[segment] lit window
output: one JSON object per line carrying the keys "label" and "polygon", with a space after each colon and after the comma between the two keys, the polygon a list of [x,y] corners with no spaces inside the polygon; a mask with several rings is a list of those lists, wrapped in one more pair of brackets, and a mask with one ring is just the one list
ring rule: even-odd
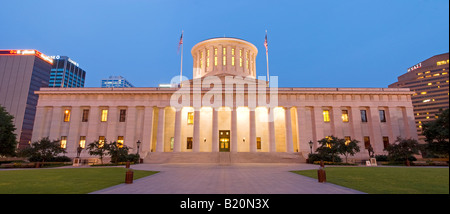
{"label": "lit window", "polygon": [[206,63],[207,67],[209,67],[210,61],[209,57],[208,59],[207,57],[207,62]]}
{"label": "lit window", "polygon": [[324,122],[330,122],[330,120],[329,111],[327,110],[323,110],[323,118]]}
{"label": "lit window", "polygon": [[218,63],[217,56],[214,56],[214,64],[216,67]]}
{"label": "lit window", "polygon": [[68,109],[67,108],[64,112],[64,122],[69,122],[70,120],[70,110]]}
{"label": "lit window", "polygon": [[242,49],[240,49],[239,52],[239,64],[241,68],[242,66]]}
{"label": "lit window", "polygon": [[342,114],[341,118],[342,116],[342,121],[345,122],[349,122],[348,115],[348,111],[346,110],[342,110]]}
{"label": "lit window", "polygon": [[79,147],[84,148],[85,148],[86,138],[86,136],[80,136]]}
{"label": "lit window", "polygon": [[193,124],[194,118],[194,114],[193,116],[194,112],[188,112],[188,113],[187,117],[188,115],[187,122],[189,124]]}
{"label": "lit window", "polygon": [[350,136],[346,136],[344,137],[345,141],[345,145],[348,145],[351,141],[351,137]]}
{"label": "lit window", "polygon": [[119,148],[122,148],[124,144],[124,137],[122,136],[118,136],[117,145]]}
{"label": "lit window", "polygon": [[104,146],[105,140],[105,136],[99,136],[99,141],[98,139],[99,143],[99,148],[102,148]]}
{"label": "lit window", "polygon": [[61,136],[60,145],[60,147],[65,149],[67,145],[66,146],[67,142],[67,136]]}
{"label": "lit window", "polygon": [[101,116],[101,122],[106,122],[107,120],[108,110],[104,109],[103,111],[102,109]]}
{"label": "lit window", "polygon": [[432,85],[431,81],[430,83],[426,84],[428,85]]}
{"label": "lit window", "polygon": [[368,136],[364,136],[364,141],[365,149],[368,149],[370,145],[370,137]]}
{"label": "lit window", "polygon": [[223,48],[223,65],[226,65],[226,48]]}
{"label": "lit window", "polygon": [[422,92],[419,94],[423,94],[421,95],[426,94],[427,94],[427,92]]}
{"label": "lit window", "polygon": [[432,75],[434,76],[439,76],[441,74],[437,73],[435,74]]}
{"label": "lit window", "polygon": [[231,63],[233,67],[235,64],[235,59],[234,54],[235,56],[235,51],[234,50],[236,49],[232,48],[232,63]]}
{"label": "lit window", "polygon": [[442,75],[444,75],[449,74],[447,72],[443,72]]}

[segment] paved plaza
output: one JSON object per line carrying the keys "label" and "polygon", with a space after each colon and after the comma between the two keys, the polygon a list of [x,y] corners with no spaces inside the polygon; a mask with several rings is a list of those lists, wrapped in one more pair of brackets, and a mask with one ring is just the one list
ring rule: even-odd
{"label": "paved plaza", "polygon": [[246,163],[222,165],[220,164],[140,164],[131,166],[132,169],[143,170],[160,171],[159,173],[146,177],[140,179],[134,180],[132,184],[121,184],[91,193],[92,194],[365,194],[365,193],[351,189],[329,183],[320,183],[315,179],[303,176],[290,172],[294,170],[318,169],[318,165],[285,163]]}

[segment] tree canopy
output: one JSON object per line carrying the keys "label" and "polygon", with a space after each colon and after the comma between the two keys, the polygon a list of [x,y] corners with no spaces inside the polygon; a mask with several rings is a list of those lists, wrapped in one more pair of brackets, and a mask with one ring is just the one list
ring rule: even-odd
{"label": "tree canopy", "polygon": [[16,139],[16,135],[14,132],[16,129],[13,123],[13,121],[14,117],[8,113],[4,107],[0,105],[0,156],[14,156],[17,143]]}

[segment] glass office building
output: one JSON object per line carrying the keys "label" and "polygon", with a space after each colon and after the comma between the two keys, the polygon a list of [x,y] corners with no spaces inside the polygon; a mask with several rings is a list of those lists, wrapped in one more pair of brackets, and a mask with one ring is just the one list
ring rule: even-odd
{"label": "glass office building", "polygon": [[80,68],[78,63],[66,56],[61,56],[51,56],[54,60],[50,74],[49,87],[84,87],[85,81],[86,72]]}
{"label": "glass office building", "polygon": [[107,79],[103,79],[101,85],[102,88],[121,88],[134,87],[131,83],[127,81],[124,77],[120,76],[111,76]]}
{"label": "glass office building", "polygon": [[30,144],[36,113],[36,108],[38,100],[38,95],[34,93],[40,89],[49,85],[50,70],[54,61],[49,57],[36,50],[0,50],[0,105],[6,108],[9,113],[14,116],[13,123],[16,129],[15,132],[20,147],[26,146]]}

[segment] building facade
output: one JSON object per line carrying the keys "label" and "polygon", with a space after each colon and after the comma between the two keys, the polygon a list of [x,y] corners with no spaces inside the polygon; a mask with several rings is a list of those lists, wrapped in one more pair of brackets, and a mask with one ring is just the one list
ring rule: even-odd
{"label": "building facade", "polygon": [[134,87],[132,84],[123,77],[121,76],[111,76],[107,79],[103,79],[101,85],[102,88],[121,88]]}
{"label": "building facade", "polygon": [[[318,147],[317,141],[331,135],[343,138],[360,140],[362,149],[354,158],[359,159],[368,158],[367,147],[371,144],[376,154],[383,154],[385,145],[394,142],[397,137],[417,138],[409,89],[395,88],[288,88],[276,87],[276,78],[271,78],[270,88],[265,81],[256,79],[256,47],[247,41],[233,38],[216,38],[203,41],[194,46],[191,51],[194,60],[193,79],[182,82],[180,88],[162,88],[156,87],[140,88],[68,88],[64,89],[46,88],[39,91],[38,113],[33,134],[33,140],[48,136],[52,139],[60,139],[63,147],[67,148],[68,156],[75,157],[76,148],[97,140],[103,140],[120,142],[132,148],[132,152],[137,152],[144,158],[153,153],[218,153],[222,152],[239,153],[294,153],[307,157],[311,150],[308,142],[313,141],[312,151]],[[138,152],[137,145],[138,140],[141,144]],[[81,157],[88,155],[85,151]]]}
{"label": "building facade", "polygon": [[408,72],[398,77],[398,81],[388,86],[390,88],[410,88],[410,90],[414,92],[411,99],[413,104],[416,127],[418,136],[420,141],[424,142],[425,137],[422,134],[422,124],[436,119],[436,114],[438,114],[444,109],[449,108],[449,53],[443,53],[445,54],[436,55],[425,60],[407,69]]}
{"label": "building facade", "polygon": [[53,65],[51,69],[49,84],[49,87],[84,87],[86,74],[86,71],[80,68],[78,63],[66,56],[62,56],[56,55],[58,56],[51,56],[54,61]]}
{"label": "building facade", "polygon": [[31,139],[32,132],[38,99],[38,95],[33,93],[43,87],[48,87],[51,67],[54,61],[49,57],[36,50],[0,50],[0,105],[4,106],[9,113],[14,116],[14,125],[16,129],[15,133],[20,146],[27,146]]}

